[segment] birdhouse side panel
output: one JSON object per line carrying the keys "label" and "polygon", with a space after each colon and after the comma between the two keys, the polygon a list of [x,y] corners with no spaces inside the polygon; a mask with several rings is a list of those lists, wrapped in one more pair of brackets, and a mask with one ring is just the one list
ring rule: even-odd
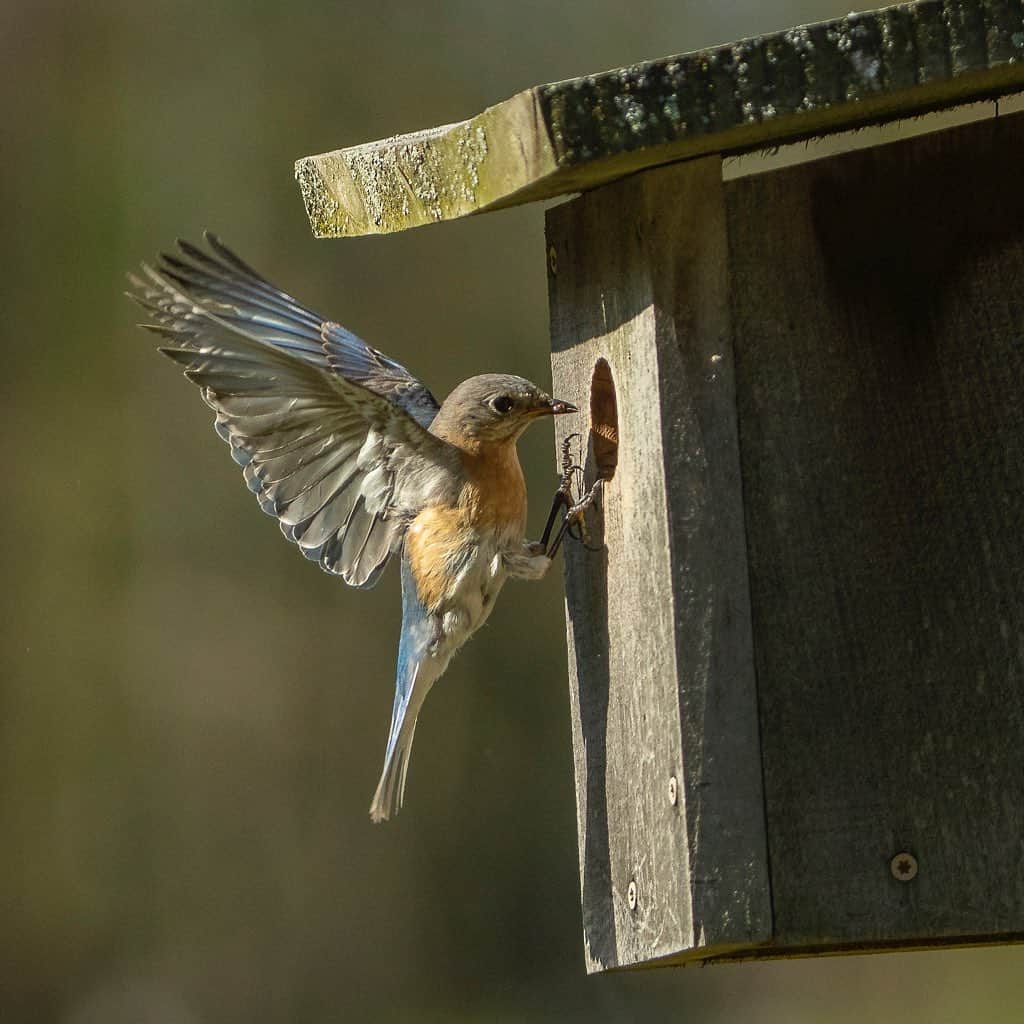
{"label": "birdhouse side panel", "polygon": [[1004,940],[1024,933],[1024,773],[1021,768],[1024,698],[1024,199],[1019,183],[1024,116],[1003,118],[728,183],[732,308],[776,940],[782,949]]}

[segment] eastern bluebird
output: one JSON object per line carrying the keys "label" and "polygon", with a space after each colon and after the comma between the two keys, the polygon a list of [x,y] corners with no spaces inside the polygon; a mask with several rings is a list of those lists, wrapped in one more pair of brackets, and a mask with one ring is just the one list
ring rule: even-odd
{"label": "eastern bluebird", "polygon": [[[546,416],[577,411],[521,377],[487,373],[462,382],[440,406],[426,387],[402,366],[270,284],[209,233],[210,253],[180,241],[181,257],[164,254],[157,270],[143,264],[144,278],[129,275],[135,291],[130,293],[155,319],[145,326],[166,340],[160,351],[182,366],[215,414],[215,426],[264,511],[278,518],[283,534],[309,559],[358,588],[374,586],[393,553],[399,554],[403,611],[395,696],[383,771],[369,811],[373,821],[386,820],[401,808],[416,720],[424,699],[455,653],[486,620],[506,579],[543,578],[574,509],[564,479],[541,542],[524,541],[528,497],[515,443],[531,422]],[[560,504],[569,512],[551,549],[546,544]]]}

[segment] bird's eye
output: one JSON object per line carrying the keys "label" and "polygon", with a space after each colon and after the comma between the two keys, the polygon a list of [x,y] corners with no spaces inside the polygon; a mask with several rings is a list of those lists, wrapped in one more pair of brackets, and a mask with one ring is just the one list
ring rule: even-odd
{"label": "bird's eye", "polygon": [[508,395],[501,395],[492,399],[490,404],[493,409],[500,414],[507,414],[513,408],[514,402]]}

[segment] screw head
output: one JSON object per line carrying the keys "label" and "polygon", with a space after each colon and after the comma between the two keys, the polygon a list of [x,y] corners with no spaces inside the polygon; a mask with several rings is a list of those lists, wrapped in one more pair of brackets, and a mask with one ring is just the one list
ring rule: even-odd
{"label": "screw head", "polygon": [[669,801],[672,806],[676,806],[678,801],[678,784],[676,776],[672,776],[669,780],[668,791]]}
{"label": "screw head", "polygon": [[908,882],[914,879],[918,872],[918,861],[911,853],[904,851],[893,856],[890,862],[890,870],[893,877],[897,880],[903,882]]}
{"label": "screw head", "polygon": [[549,246],[548,255],[549,268],[552,275],[557,275],[557,253],[554,246]]}
{"label": "screw head", "polygon": [[637,888],[635,880],[631,880],[629,883],[627,893],[627,900],[629,908],[631,911],[636,909],[637,903]]}

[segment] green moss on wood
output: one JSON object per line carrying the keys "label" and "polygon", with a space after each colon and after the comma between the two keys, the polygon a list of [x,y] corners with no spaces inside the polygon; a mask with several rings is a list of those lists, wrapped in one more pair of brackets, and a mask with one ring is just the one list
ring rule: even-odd
{"label": "green moss on wood", "polygon": [[1024,20],[1020,0],[921,0],[915,3],[850,16],[708,50],[533,88],[458,124],[302,159],[295,170],[314,232],[319,237],[387,232],[588,188],[646,167],[714,152],[732,153],[902,117],[1024,87]]}

